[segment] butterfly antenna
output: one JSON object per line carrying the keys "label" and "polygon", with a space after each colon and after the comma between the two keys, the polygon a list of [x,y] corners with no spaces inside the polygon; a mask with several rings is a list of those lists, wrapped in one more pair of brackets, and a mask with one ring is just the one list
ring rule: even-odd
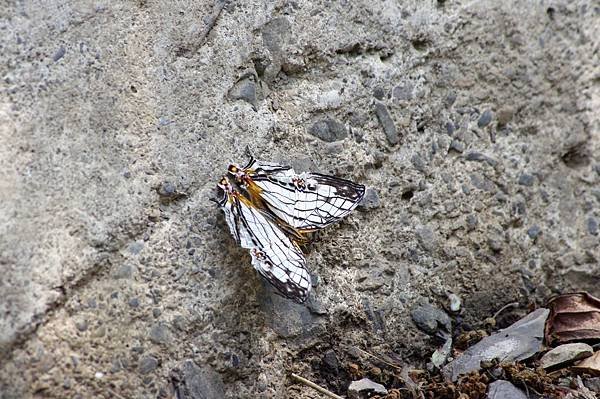
{"label": "butterfly antenna", "polygon": [[245,151],[245,155],[249,157],[252,161],[253,160],[255,159],[251,149],[249,145],[246,145]]}

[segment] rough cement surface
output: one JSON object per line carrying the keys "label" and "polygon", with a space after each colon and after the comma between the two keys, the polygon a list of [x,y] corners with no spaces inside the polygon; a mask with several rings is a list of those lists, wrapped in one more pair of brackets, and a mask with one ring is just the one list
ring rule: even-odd
{"label": "rough cement surface", "polygon": [[[43,397],[228,397],[318,397],[314,392],[289,380],[289,372],[300,374],[342,395],[352,378],[344,371],[356,348],[394,355],[406,364],[422,366],[435,348],[428,336],[416,329],[409,312],[418,302],[446,306],[449,291],[463,298],[463,320],[475,323],[512,301],[540,303],[556,292],[585,289],[599,296],[600,159],[599,8],[591,1],[274,1],[78,1],[66,2],[6,1],[0,12],[0,398]],[[380,201],[318,236],[307,258],[317,286],[307,308],[274,296],[251,269],[249,256],[234,245],[218,209],[209,200],[229,161],[244,162],[246,146],[261,159],[286,161],[301,169],[312,169],[349,178],[374,188]]]}

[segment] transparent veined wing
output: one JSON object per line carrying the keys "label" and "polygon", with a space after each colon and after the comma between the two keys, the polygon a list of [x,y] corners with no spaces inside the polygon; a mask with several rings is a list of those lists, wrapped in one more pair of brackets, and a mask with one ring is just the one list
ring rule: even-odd
{"label": "transparent veined wing", "polygon": [[323,228],[341,219],[353,211],[363,197],[365,190],[364,186],[344,179],[317,173],[304,173],[298,174],[290,167],[256,160],[252,158],[248,164],[242,168],[236,165],[229,165],[229,171],[249,194],[254,202],[263,204],[280,219],[290,226],[301,232],[308,232]]}
{"label": "transparent veined wing", "polygon": [[300,303],[304,302],[307,298],[311,288],[310,276],[306,267],[306,259],[296,243],[290,239],[271,216],[258,208],[250,201],[234,189],[225,178],[220,182],[219,186],[225,193],[223,198],[219,203],[224,212],[230,231],[240,246],[250,250],[253,266],[265,279],[279,290],[283,295]]}

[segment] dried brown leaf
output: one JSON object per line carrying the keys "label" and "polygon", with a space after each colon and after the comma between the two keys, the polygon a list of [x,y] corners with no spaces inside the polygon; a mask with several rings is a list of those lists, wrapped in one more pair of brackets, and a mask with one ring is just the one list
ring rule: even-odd
{"label": "dried brown leaf", "polygon": [[600,300],[586,292],[579,292],[560,295],[551,299],[547,306],[550,310],[550,315],[546,324],[546,341],[549,345],[553,345],[577,341],[600,341]]}
{"label": "dried brown leaf", "polygon": [[572,370],[581,373],[586,373],[591,375],[600,376],[600,351],[596,351],[591,357],[585,359],[575,366],[572,367]]}

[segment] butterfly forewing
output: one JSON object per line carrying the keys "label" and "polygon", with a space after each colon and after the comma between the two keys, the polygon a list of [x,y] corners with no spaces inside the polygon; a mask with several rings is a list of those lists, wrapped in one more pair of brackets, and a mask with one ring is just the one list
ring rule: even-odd
{"label": "butterfly forewing", "polygon": [[276,216],[292,227],[300,231],[313,231],[327,226],[339,220],[349,214],[358,204],[364,195],[365,187],[345,179],[316,173],[306,173],[298,174],[290,167],[254,160],[249,163],[238,176],[242,176],[243,186],[254,200],[263,202]]}
{"label": "butterfly forewing", "polygon": [[296,244],[278,226],[271,216],[257,208],[249,201],[238,193],[226,193],[227,199],[221,202],[231,232],[241,246],[250,250],[253,265],[259,273],[280,291],[284,295],[299,302],[305,301],[311,288],[310,276],[306,268],[304,256]]}

